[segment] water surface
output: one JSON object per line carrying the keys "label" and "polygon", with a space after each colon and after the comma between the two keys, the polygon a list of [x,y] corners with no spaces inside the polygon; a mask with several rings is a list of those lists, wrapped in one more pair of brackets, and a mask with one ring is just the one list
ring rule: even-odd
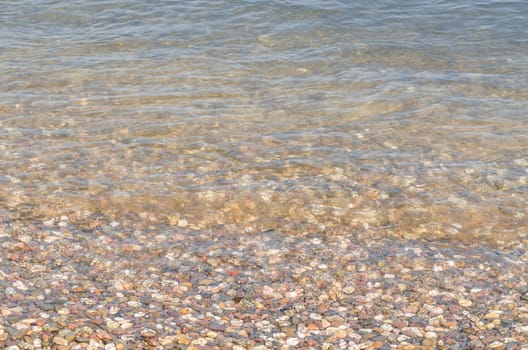
{"label": "water surface", "polygon": [[0,1],[0,214],[6,218],[29,220],[38,217],[98,213],[120,220],[125,217],[141,226],[155,221],[198,229],[226,226],[245,233],[276,228],[286,232],[348,232],[505,240],[515,240],[528,236],[528,4],[523,1],[407,1],[403,4],[388,0],[351,4],[347,1],[162,1],[158,2],[114,0],[99,1]]}

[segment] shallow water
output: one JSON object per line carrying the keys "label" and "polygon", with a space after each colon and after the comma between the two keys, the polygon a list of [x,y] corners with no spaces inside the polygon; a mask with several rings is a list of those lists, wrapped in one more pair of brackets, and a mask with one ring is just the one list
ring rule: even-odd
{"label": "shallow water", "polygon": [[448,236],[511,241],[528,236],[528,4],[523,1],[409,1],[397,6],[390,1],[354,4],[337,1],[166,1],[153,5],[146,1],[112,0],[97,2],[37,1],[0,2],[0,212],[6,218],[28,219],[75,213],[79,216],[101,213],[113,218],[126,218],[140,225],[157,222],[198,229],[224,226],[246,232],[277,229],[288,232],[349,232],[434,237]]}

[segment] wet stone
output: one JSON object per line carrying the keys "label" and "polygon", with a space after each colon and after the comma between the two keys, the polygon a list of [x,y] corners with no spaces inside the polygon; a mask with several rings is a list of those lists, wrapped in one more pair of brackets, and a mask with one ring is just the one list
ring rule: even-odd
{"label": "wet stone", "polygon": [[64,338],[59,336],[55,336],[53,340],[53,343],[58,345],[67,346],[68,344],[68,340]]}
{"label": "wet stone", "polygon": [[54,304],[50,304],[44,303],[39,305],[39,308],[44,311],[50,311],[55,309],[55,305]]}
{"label": "wet stone", "polygon": [[[390,238],[359,238],[354,234],[316,235],[307,237],[274,231],[246,234],[225,231],[195,230],[189,227],[157,226],[145,231],[119,217],[119,225],[104,223],[105,230],[77,233],[72,215],[68,215],[68,225],[61,228],[61,238],[33,248],[31,259],[16,267],[0,267],[0,281],[17,293],[17,288],[27,287],[19,298],[0,306],[0,340],[21,346],[38,338],[42,347],[77,348],[127,349],[146,348],[279,348],[284,347],[345,348],[354,344],[367,349],[452,347],[460,343],[466,346],[508,348],[509,344],[525,344],[528,338],[525,322],[528,318],[525,302],[519,295],[520,286],[528,285],[528,268],[521,258],[526,250],[521,242],[513,251],[492,249],[485,246]],[[41,239],[57,236],[56,227],[41,225],[35,234]],[[20,241],[8,236],[2,238],[3,248],[18,251]],[[15,230],[32,232],[33,228],[22,226]],[[193,225],[192,218],[188,218],[188,226]],[[90,269],[77,269],[82,264]]]}
{"label": "wet stone", "polygon": [[12,339],[17,340],[21,339],[26,335],[29,330],[29,328],[21,328],[7,327],[6,332],[7,330],[7,333]]}

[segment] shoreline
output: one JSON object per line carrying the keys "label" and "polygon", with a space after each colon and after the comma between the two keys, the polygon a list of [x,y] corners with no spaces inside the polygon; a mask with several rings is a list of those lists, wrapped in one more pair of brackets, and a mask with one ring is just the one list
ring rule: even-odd
{"label": "shoreline", "polygon": [[295,236],[274,231],[240,235],[225,231],[194,231],[171,227],[153,227],[149,230],[137,229],[118,222],[94,221],[92,227],[80,227],[63,218],[38,222],[6,221],[0,227],[0,240],[3,253],[0,259],[0,280],[4,302],[0,309],[0,343],[7,349],[42,348],[69,349],[208,349],[212,348],[255,349],[295,348],[422,349],[460,349],[469,348],[526,349],[528,338],[528,254],[524,242],[501,251],[483,243],[468,244],[451,241],[408,240],[399,238],[358,239],[355,235],[331,235],[311,234]]}

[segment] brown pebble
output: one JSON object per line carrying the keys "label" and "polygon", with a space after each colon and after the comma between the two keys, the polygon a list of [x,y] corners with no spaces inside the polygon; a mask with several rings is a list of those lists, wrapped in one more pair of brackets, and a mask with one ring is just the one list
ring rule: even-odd
{"label": "brown pebble", "polygon": [[57,336],[56,335],[53,339],[53,343],[58,345],[62,345],[64,346],[68,345],[68,341],[64,338]]}
{"label": "brown pebble", "polygon": [[307,340],[306,341],[307,345],[311,347],[315,347],[319,344],[318,343],[316,340],[312,339],[309,339]]}
{"label": "brown pebble", "polygon": [[157,334],[156,332],[150,329],[145,329],[141,331],[141,336],[144,338],[151,338],[156,336]]}
{"label": "brown pebble", "polygon": [[104,340],[112,340],[112,336],[107,332],[103,330],[97,330],[96,333],[99,339]]}
{"label": "brown pebble", "polygon": [[359,319],[362,320],[369,320],[371,318],[371,314],[370,316],[367,312],[361,312],[359,316]]}
{"label": "brown pebble", "polygon": [[394,321],[393,320],[392,326],[393,324],[393,327],[400,329],[408,326],[408,323],[404,321],[398,320]]}
{"label": "brown pebble", "polygon": [[286,334],[286,336],[291,338],[296,336],[296,330],[292,328],[288,328],[282,331]]}
{"label": "brown pebble", "polygon": [[130,331],[126,329],[120,328],[116,328],[111,330],[111,333],[118,336],[123,335],[129,333],[130,333]]}
{"label": "brown pebble", "polygon": [[310,331],[319,330],[319,327],[316,325],[312,323],[311,323],[307,325],[307,329]]}
{"label": "brown pebble", "polygon": [[190,340],[188,336],[184,334],[180,334],[176,336],[178,344],[185,345],[186,345],[190,344]]}
{"label": "brown pebble", "polygon": [[453,321],[455,320],[451,321],[446,321],[441,324],[444,326],[444,327],[452,329],[452,328],[456,328],[458,325],[457,321]]}
{"label": "brown pebble", "polygon": [[187,308],[183,308],[179,310],[181,311],[180,312],[182,315],[186,315],[191,313],[192,311],[191,309]]}
{"label": "brown pebble", "polygon": [[463,308],[459,305],[450,305],[448,308],[450,313],[453,314],[460,312],[462,309]]}
{"label": "brown pebble", "polygon": [[384,344],[381,341],[377,340],[378,341],[374,341],[373,345],[372,343],[372,348],[377,349],[381,348],[381,346],[382,348]]}
{"label": "brown pebble", "polygon": [[370,200],[374,200],[378,199],[379,195],[379,192],[377,190],[373,189],[370,189],[365,192],[365,197],[369,199]]}

